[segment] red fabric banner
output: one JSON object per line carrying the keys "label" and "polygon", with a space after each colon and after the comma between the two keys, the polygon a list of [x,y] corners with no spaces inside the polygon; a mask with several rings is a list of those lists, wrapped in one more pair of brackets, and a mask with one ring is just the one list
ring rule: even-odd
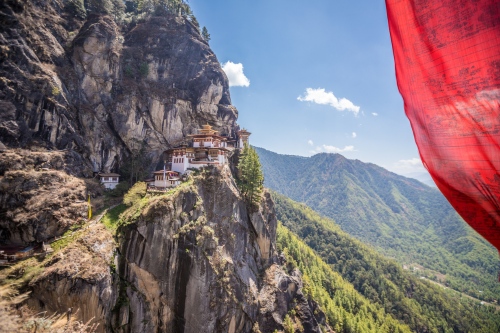
{"label": "red fabric banner", "polygon": [[394,54],[398,87],[403,97],[406,114],[410,121],[422,161],[430,173],[438,187],[464,220],[498,249],[500,249],[500,0],[386,0],[388,19]]}

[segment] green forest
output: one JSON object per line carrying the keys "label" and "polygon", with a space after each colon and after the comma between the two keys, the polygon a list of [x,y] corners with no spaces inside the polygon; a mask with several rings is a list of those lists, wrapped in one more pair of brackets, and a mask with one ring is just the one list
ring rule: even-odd
{"label": "green forest", "polygon": [[329,324],[336,332],[412,332],[408,326],[399,322],[386,313],[381,305],[372,303],[354,289],[353,285],[345,280],[340,274],[336,272],[295,235],[280,223],[277,230],[277,249],[285,254],[288,269],[300,268],[304,284],[303,291],[305,295],[317,302],[325,313]]}
{"label": "green forest", "polygon": [[420,276],[424,276],[437,281],[455,290],[488,302],[500,301],[500,285],[497,281],[498,271],[498,252],[484,240],[461,219],[439,191],[423,184],[416,180],[397,175],[376,165],[348,159],[338,154],[318,154],[309,158],[303,157],[277,154],[257,147],[265,178],[265,186],[298,202],[302,202],[321,214],[332,219],[347,233],[372,246],[379,252],[414,270]]}
{"label": "green forest", "polygon": [[[393,260],[385,258],[369,247],[345,233],[332,220],[322,217],[306,206],[274,193],[277,216],[282,225],[278,231],[278,247],[287,254],[291,263],[299,267],[304,274],[307,286],[306,291],[318,300],[327,313],[331,324],[335,327],[340,312],[333,314],[329,309],[329,304],[335,304],[339,288],[331,287],[325,277],[335,278],[331,272],[338,272],[344,280],[352,284],[353,288],[372,303],[397,320],[408,325],[413,332],[500,332],[500,314],[494,306],[483,305],[457,292],[437,286],[430,281],[422,279],[402,269],[401,265]],[[357,319],[351,318],[351,324],[340,327],[340,332],[360,332],[371,331],[367,328],[356,330],[345,330]],[[317,253],[317,257],[307,248],[305,244]],[[353,299],[346,304],[356,304]]]}

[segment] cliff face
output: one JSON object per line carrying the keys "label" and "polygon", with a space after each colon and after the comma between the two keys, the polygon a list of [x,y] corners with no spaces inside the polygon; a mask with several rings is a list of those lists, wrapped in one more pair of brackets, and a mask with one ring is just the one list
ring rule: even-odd
{"label": "cliff face", "polygon": [[43,262],[43,272],[28,283],[33,292],[27,305],[36,310],[63,313],[70,307],[75,312],[74,319],[98,322],[100,332],[272,332],[283,329],[285,316],[293,309],[296,314],[296,321],[307,332],[321,332],[318,321],[324,326],[323,313],[302,294],[302,281],[299,271],[287,272],[275,252],[275,232],[277,225],[272,199],[267,193],[259,208],[250,214],[241,198],[228,168],[207,170],[188,184],[183,184],[171,194],[147,197],[139,200],[121,216],[125,224],[118,231],[118,245],[114,243],[112,235],[100,225],[94,223],[77,232],[68,246]]}
{"label": "cliff face", "polygon": [[7,241],[12,244],[29,244],[34,242],[41,243],[60,235],[73,225],[83,223],[87,217],[87,205],[86,200],[87,187],[85,181],[69,174],[70,169],[74,171],[74,166],[82,161],[78,154],[67,151],[47,152],[36,152],[19,149],[12,149],[0,153],[0,242]]}
{"label": "cliff face", "polygon": [[[0,156],[0,215],[5,217],[0,222],[0,237],[15,243],[40,242],[62,234],[68,227],[85,217],[85,184],[78,180],[70,181],[63,174],[48,176],[55,170],[79,177],[90,177],[97,171],[119,171],[133,151],[143,147],[153,162],[148,167],[152,170],[160,159],[163,151],[179,143],[203,124],[209,123],[222,134],[233,135],[236,129],[237,110],[231,105],[227,79],[215,56],[194,26],[184,17],[169,15],[148,18],[133,24],[116,23],[111,16],[90,14],[84,21],[71,11],[67,0],[35,1],[8,0],[0,2],[0,150],[4,151]],[[51,169],[41,177],[35,170]]]}
{"label": "cliff face", "polygon": [[[23,244],[46,241],[61,234],[85,218],[87,209],[86,195],[94,191],[88,178],[96,171],[117,171],[134,150],[144,148],[153,160],[152,169],[164,150],[180,143],[207,122],[222,134],[233,136],[237,129],[237,110],[231,105],[227,79],[215,56],[192,23],[183,17],[172,15],[144,18],[133,24],[119,24],[110,16],[89,14],[85,20],[69,12],[67,0],[37,0],[26,3],[20,0],[8,0],[0,2],[0,192],[0,241]],[[314,315],[318,313],[301,292],[300,272],[285,272],[275,254],[276,220],[272,199],[267,193],[258,207],[248,212],[227,166],[222,170],[208,169],[170,194],[145,198],[125,212],[117,239],[99,223],[91,222],[55,242],[55,253],[39,259],[31,258],[0,273],[19,279],[23,288],[32,291],[27,304],[33,311],[62,314],[72,307],[74,319],[99,323],[98,332],[272,332],[283,329],[284,318],[292,308],[305,332],[321,332]]]}
{"label": "cliff face", "polygon": [[93,224],[66,237],[76,239],[66,247],[41,263],[42,273],[34,277],[29,283],[30,295],[26,305],[37,312],[47,311],[50,315],[55,313],[65,315],[70,308],[72,313],[72,319],[98,324],[97,332],[109,332],[108,322],[116,300],[116,290],[111,271],[113,264],[113,257],[116,246],[111,233],[99,224]]}
{"label": "cliff face", "polygon": [[233,135],[236,128],[237,110],[231,105],[227,79],[215,56],[194,26],[186,18],[171,15],[153,17],[135,25],[117,25],[111,16],[90,15],[85,22],[69,12],[65,1],[34,1],[27,4],[18,0],[8,0],[0,4],[2,19],[0,31],[0,141],[10,147],[27,147],[36,143],[50,148],[61,149],[71,148],[84,158],[89,172],[116,170],[130,151],[143,144],[156,162],[162,151],[177,143],[207,121],[223,134]]}
{"label": "cliff face", "polygon": [[[295,279],[287,275],[276,262],[275,249],[275,232],[277,224],[272,201],[268,195],[258,211],[250,214],[240,197],[228,169],[222,171],[214,170],[208,171],[189,188],[185,188],[168,199],[161,197],[149,201],[138,218],[122,230],[124,238],[120,248],[119,273],[124,282],[119,292],[122,306],[114,320],[115,327],[121,327],[124,332],[248,332],[263,327],[262,332],[272,332],[276,329],[282,329],[283,318],[292,307],[300,291],[300,277]],[[304,320],[309,332],[320,332],[308,306],[309,321]]]}

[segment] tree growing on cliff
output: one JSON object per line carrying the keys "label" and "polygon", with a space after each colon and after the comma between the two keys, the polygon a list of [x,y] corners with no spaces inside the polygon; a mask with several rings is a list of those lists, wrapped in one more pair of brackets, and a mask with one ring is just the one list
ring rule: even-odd
{"label": "tree growing on cliff", "polygon": [[246,144],[241,152],[238,164],[239,180],[239,187],[242,194],[245,199],[249,204],[254,205],[258,204],[260,202],[263,189],[264,176],[263,175],[259,158],[255,150],[255,149]]}
{"label": "tree growing on cliff", "polygon": [[132,143],[130,150],[130,154],[124,164],[121,166],[120,171],[124,179],[129,179],[129,186],[131,186],[138,181],[144,180],[148,176],[150,167],[152,162],[151,158],[148,154],[147,145],[144,141],[134,140]]}
{"label": "tree growing on cliff", "polygon": [[85,2],[85,6],[88,13],[99,14],[109,14],[113,8],[113,3],[109,0],[88,0],[86,1]]}
{"label": "tree growing on cliff", "polygon": [[202,29],[202,36],[204,40],[208,43],[210,41],[211,37],[209,33],[208,32],[207,28],[204,26]]}
{"label": "tree growing on cliff", "polygon": [[68,10],[76,16],[82,19],[85,19],[87,14],[85,8],[83,0],[68,0],[65,6],[67,10]]}
{"label": "tree growing on cliff", "polygon": [[199,23],[194,15],[191,15],[189,17],[191,22],[198,30],[199,33],[200,27]]}

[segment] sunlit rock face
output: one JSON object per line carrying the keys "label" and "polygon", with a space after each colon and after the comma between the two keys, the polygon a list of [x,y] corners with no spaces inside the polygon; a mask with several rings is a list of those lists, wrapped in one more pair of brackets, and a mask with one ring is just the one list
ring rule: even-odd
{"label": "sunlit rock face", "polygon": [[123,237],[119,258],[119,274],[125,282],[118,292],[123,301],[113,322],[125,332],[252,332],[258,328],[262,332],[272,332],[283,329],[283,319],[292,308],[296,308],[303,326],[307,332],[321,332],[310,305],[302,293],[302,281],[299,271],[289,274],[279,265],[275,250],[275,235],[277,224],[273,203],[268,193],[260,205],[250,211],[242,200],[228,168],[221,171],[213,169],[196,179],[193,185],[178,191],[175,195],[151,200],[136,219],[121,230]]}
{"label": "sunlit rock face", "polygon": [[277,222],[271,197],[266,193],[259,206],[250,208],[242,199],[228,167],[203,171],[190,185],[179,188],[175,193],[151,198],[127,218],[116,237],[101,224],[92,222],[79,229],[75,225],[86,221],[88,195],[98,196],[88,181],[97,172],[119,171],[134,149],[143,146],[153,160],[151,170],[160,159],[163,151],[183,142],[186,136],[208,123],[223,135],[234,136],[237,130],[237,111],[231,104],[227,79],[216,57],[193,24],[181,16],[150,17],[128,25],[117,23],[111,16],[90,14],[84,20],[67,11],[66,0],[36,1],[7,0],[0,2],[1,23],[0,28],[0,214],[6,217],[0,224],[2,240],[23,245],[48,241],[74,227],[79,230],[67,234],[67,244],[43,262],[43,269],[32,274],[25,287],[32,292],[26,304],[36,312],[65,314],[71,309],[74,320],[98,322],[97,332],[272,332],[283,329],[283,319],[292,308],[296,308],[306,332],[320,332],[311,307],[302,294],[300,274],[287,272],[279,263],[275,248]]}
{"label": "sunlit rock face", "polygon": [[184,17],[172,15],[153,17],[135,25],[119,25],[109,16],[89,15],[85,21],[65,12],[64,4],[59,2],[22,4],[15,1],[9,1],[0,5],[5,22],[0,29],[0,88],[0,141],[10,147],[27,147],[35,143],[54,149],[72,149],[79,152],[92,171],[117,171],[132,149],[145,143],[149,155],[157,162],[164,150],[182,141],[187,134],[191,134],[203,124],[210,123],[222,134],[233,135],[237,129],[237,111],[231,104],[227,79],[216,57],[194,26]]}

